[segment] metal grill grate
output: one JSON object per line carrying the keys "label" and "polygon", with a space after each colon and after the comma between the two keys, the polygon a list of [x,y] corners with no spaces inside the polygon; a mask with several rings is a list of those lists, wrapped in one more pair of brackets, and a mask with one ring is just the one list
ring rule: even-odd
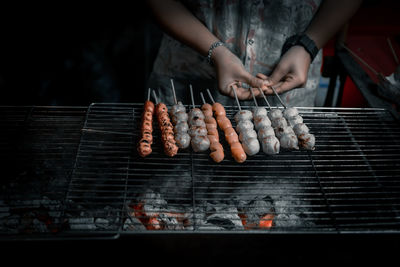
{"label": "metal grill grate", "polygon": [[[206,153],[193,153],[190,149],[179,152],[177,156],[170,158],[164,155],[160,144],[158,127],[155,123],[153,154],[143,159],[136,153],[142,104],[93,104],[87,110],[81,109],[74,115],[71,110],[64,110],[64,115],[54,119],[53,109],[39,108],[25,110],[20,114],[12,109],[7,109],[7,120],[2,121],[4,128],[15,125],[8,133],[13,134],[25,129],[27,136],[40,136],[48,146],[42,149],[43,156],[55,160],[54,167],[63,172],[64,182],[60,183],[57,190],[48,190],[41,194],[52,200],[57,199],[57,236],[92,236],[113,237],[130,234],[160,232],[201,232],[212,233],[231,232],[284,233],[343,233],[400,232],[399,206],[400,202],[400,124],[384,109],[345,109],[299,108],[300,112],[317,141],[315,151],[284,151],[274,156],[267,156],[261,152],[247,160],[244,164],[238,164],[231,158],[226,142],[222,140],[226,153],[226,159],[218,164],[214,163]],[[10,232],[4,224],[12,215],[7,193],[2,192],[0,216],[1,233]],[[50,116],[42,121],[50,131],[41,136],[42,128],[37,128],[32,135],[31,129],[38,121],[31,114],[45,112]],[[228,117],[232,118],[237,109],[233,107],[226,107]],[[3,144],[2,154],[5,158],[9,147]],[[27,197],[15,195],[16,202]],[[46,166],[39,165],[41,170],[48,170]],[[28,137],[27,143],[34,142]],[[6,133],[3,142],[8,138]]]}

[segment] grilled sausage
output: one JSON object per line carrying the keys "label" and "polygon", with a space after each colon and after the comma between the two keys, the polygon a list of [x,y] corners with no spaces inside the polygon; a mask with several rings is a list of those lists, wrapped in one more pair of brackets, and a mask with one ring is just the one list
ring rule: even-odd
{"label": "grilled sausage", "polygon": [[152,126],[154,110],[154,104],[152,101],[148,100],[144,102],[144,109],[142,114],[141,123],[141,138],[139,142],[138,141],[137,150],[138,152],[141,157],[145,157],[152,153],[152,150],[151,145],[153,142],[153,138],[152,134],[153,128]]}
{"label": "grilled sausage", "polygon": [[206,103],[207,104],[203,104],[201,108],[205,116],[204,120],[205,124],[206,122],[207,136],[210,142],[210,149],[211,151],[210,156],[214,161],[218,163],[222,161],[224,158],[224,150],[222,146],[219,141],[219,136],[217,128],[217,122],[213,117],[212,107],[211,105]]}
{"label": "grilled sausage", "polygon": [[173,126],[170,120],[169,114],[168,113],[168,109],[166,105],[162,103],[160,103],[156,105],[156,113],[159,125],[161,132],[161,138],[163,145],[164,149],[164,153],[169,156],[172,157],[176,155],[178,151],[178,147],[177,147],[174,135]]}
{"label": "grilled sausage", "polygon": [[221,104],[217,102],[213,104],[212,108],[217,121],[218,125],[224,132],[226,140],[230,146],[232,156],[236,162],[241,163],[243,163],[247,158],[246,154],[242,146],[239,142],[238,136],[234,129],[233,129],[232,125],[230,121],[226,116],[226,112],[224,108]]}

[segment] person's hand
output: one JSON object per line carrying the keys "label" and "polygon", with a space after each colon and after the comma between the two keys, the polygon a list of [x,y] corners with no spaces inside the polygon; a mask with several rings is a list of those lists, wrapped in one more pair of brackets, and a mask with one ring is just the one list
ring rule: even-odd
{"label": "person's hand", "polygon": [[[261,88],[266,89],[265,82],[261,79],[254,76],[247,72],[242,63],[228,48],[221,46],[213,51],[212,57],[215,67],[217,76],[218,84],[218,88],[221,94],[229,96],[233,98],[234,94],[232,87],[234,87],[236,91],[237,95],[240,100],[245,100],[253,98],[250,91],[248,88],[243,88],[243,82],[253,88]],[[260,90],[256,89],[258,90],[253,90],[255,96],[258,96]]]}
{"label": "person's hand", "polygon": [[311,62],[311,58],[308,52],[301,46],[293,46],[284,54],[278,63],[269,77],[262,74],[257,74],[257,77],[265,80],[268,87],[264,87],[263,91],[269,94],[273,94],[273,90],[268,86],[273,86],[279,94],[290,90],[299,87],[303,87],[307,80],[308,72]]}

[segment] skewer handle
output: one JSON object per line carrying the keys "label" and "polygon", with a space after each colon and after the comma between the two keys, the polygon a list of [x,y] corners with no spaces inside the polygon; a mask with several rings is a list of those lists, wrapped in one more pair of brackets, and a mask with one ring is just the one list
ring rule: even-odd
{"label": "skewer handle", "polygon": [[206,103],[204,96],[202,92],[200,92],[200,94],[203,104],[207,104]]}
{"label": "skewer handle", "polygon": [[149,101],[151,97],[151,88],[148,88],[148,92],[147,99]]}
{"label": "skewer handle", "polygon": [[195,108],[195,105],[193,93],[193,88],[191,84],[189,85],[190,89],[191,99],[193,108]]}
{"label": "skewer handle", "polygon": [[232,88],[237,104],[240,111],[241,109],[240,102],[239,102],[235,88],[232,86],[231,85],[231,90]]}
{"label": "skewer handle", "polygon": [[276,91],[274,87],[275,86],[270,86],[270,87],[273,91],[276,96],[283,107],[286,108],[286,106],[284,102],[282,100],[279,95]]}
{"label": "skewer handle", "polygon": [[173,95],[175,106],[177,104],[177,100],[176,93],[173,81],[173,79],[170,79],[172,91],[173,91]]}
{"label": "skewer handle", "polygon": [[208,88],[206,89],[210,99],[211,99],[212,103],[216,103],[215,102],[209,89]]}
{"label": "skewer handle", "polygon": [[154,89],[153,92],[152,90],[153,96],[155,100],[156,104],[158,104],[158,99]]}
{"label": "skewer handle", "polygon": [[269,108],[270,110],[271,108],[271,106],[266,97],[264,93],[261,88],[258,88],[260,92],[264,99],[264,100]]}
{"label": "skewer handle", "polygon": [[256,107],[258,107],[258,103],[257,102],[252,88],[249,88],[250,91],[253,99]]}
{"label": "skewer handle", "polygon": [[387,38],[387,41],[391,51],[393,55],[394,59],[397,65],[398,63],[399,65],[399,60],[395,51],[392,45],[390,38]]}

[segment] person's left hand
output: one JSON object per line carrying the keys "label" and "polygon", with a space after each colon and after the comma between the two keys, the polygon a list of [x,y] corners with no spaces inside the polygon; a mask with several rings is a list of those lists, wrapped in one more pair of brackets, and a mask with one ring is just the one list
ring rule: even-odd
{"label": "person's left hand", "polygon": [[273,94],[272,89],[268,86],[273,86],[277,93],[282,93],[298,87],[303,87],[307,80],[308,72],[311,61],[310,54],[301,46],[293,46],[283,55],[279,62],[274,69],[271,75],[268,77],[262,74],[257,74],[257,77],[266,80],[268,87],[264,87],[263,91],[268,94]]}

